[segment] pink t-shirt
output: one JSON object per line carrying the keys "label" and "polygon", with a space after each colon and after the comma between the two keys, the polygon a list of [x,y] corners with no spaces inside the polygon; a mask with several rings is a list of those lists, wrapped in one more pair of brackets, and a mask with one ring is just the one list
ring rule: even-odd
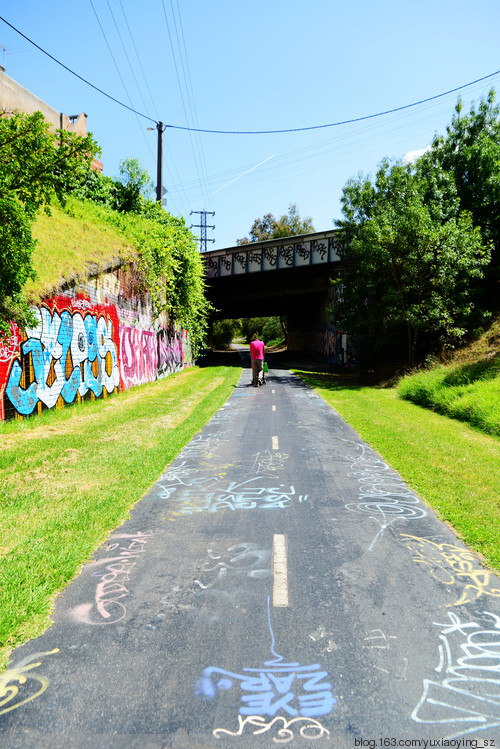
{"label": "pink t-shirt", "polygon": [[256,339],[250,343],[250,353],[252,359],[264,359],[265,345],[263,341]]}

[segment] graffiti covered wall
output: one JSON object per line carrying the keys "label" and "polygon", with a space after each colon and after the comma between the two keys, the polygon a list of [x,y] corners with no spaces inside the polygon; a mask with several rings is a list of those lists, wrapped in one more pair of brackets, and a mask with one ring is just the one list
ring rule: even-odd
{"label": "graffiti covered wall", "polygon": [[47,408],[58,408],[87,399],[106,397],[114,393],[167,376],[192,364],[188,332],[180,327],[153,321],[151,300],[146,296],[134,297],[127,294],[124,271],[120,269],[80,286],[72,288],[44,301],[34,309],[37,324],[22,333],[14,322],[10,325],[11,337],[0,341],[0,420],[22,417],[38,413]]}

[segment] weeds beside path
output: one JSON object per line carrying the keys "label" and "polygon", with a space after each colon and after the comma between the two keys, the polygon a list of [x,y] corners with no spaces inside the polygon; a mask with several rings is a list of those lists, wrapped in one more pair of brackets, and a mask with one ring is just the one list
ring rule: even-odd
{"label": "weeds beside path", "polygon": [[0,424],[1,501],[0,506],[0,670],[5,664],[12,648],[42,633],[50,623],[49,614],[54,597],[73,577],[106,536],[124,520],[132,506],[143,496],[178,452],[203,426],[228,398],[238,381],[241,371],[237,365],[189,369],[160,381],[132,389],[116,397],[82,404],[26,420]]}
{"label": "weeds beside path", "polygon": [[452,525],[458,536],[483,556],[489,566],[500,572],[500,438],[487,435],[465,424],[420,407],[400,398],[395,388],[367,387],[347,377],[301,370],[294,370],[348,421],[351,426],[366,440],[441,517]]}

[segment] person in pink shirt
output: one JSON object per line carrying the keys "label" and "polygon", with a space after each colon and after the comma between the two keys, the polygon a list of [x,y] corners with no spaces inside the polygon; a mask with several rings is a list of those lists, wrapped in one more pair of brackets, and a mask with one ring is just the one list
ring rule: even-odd
{"label": "person in pink shirt", "polygon": [[263,366],[265,350],[265,346],[264,342],[260,340],[256,333],[253,338],[250,344],[250,349],[252,373],[252,384],[255,388],[263,384]]}

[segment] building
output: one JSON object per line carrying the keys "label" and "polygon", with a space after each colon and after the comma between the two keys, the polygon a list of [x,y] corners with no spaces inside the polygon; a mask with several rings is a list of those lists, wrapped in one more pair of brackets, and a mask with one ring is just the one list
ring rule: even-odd
{"label": "building", "polygon": [[[81,136],[87,136],[87,114],[83,113],[70,116],[58,111],[47,104],[7,75],[4,68],[0,65],[0,112],[7,114],[17,112],[29,114],[40,111],[53,129],[60,129],[75,133]],[[100,173],[103,169],[103,163],[94,157],[92,168]]]}

